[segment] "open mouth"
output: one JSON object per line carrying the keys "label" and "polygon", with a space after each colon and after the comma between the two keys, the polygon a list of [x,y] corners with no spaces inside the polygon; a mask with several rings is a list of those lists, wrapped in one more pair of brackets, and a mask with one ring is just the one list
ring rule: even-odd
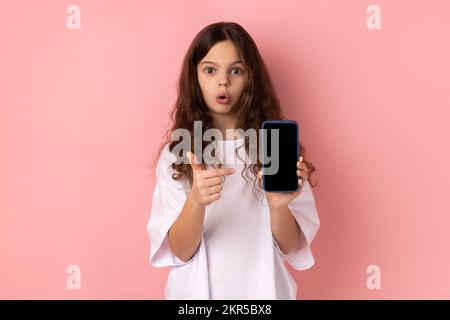
{"label": "open mouth", "polygon": [[230,102],[230,98],[225,96],[220,96],[216,98],[216,101],[222,104],[226,104]]}
{"label": "open mouth", "polygon": [[226,104],[230,102],[231,100],[230,96],[227,94],[225,93],[221,94],[223,93],[219,94],[216,98],[216,101],[222,104]]}

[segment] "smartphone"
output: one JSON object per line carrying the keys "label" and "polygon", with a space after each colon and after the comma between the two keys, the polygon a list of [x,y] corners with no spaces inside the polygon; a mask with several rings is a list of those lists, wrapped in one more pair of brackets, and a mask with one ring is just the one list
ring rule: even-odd
{"label": "smartphone", "polygon": [[299,190],[297,171],[297,162],[300,156],[299,131],[298,123],[294,120],[271,120],[263,122],[261,130],[261,137],[260,141],[262,142],[261,153],[262,170],[263,172],[262,180],[263,190],[269,192],[294,192]]}

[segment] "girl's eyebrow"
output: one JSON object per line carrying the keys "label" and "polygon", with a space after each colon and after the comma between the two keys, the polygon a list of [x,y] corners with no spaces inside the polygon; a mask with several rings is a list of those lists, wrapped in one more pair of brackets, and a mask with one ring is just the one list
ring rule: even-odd
{"label": "girl's eyebrow", "polygon": [[[204,64],[208,64],[219,65],[218,63],[211,61],[204,61],[200,63],[200,65]],[[243,65],[243,61],[241,60],[237,60],[235,61],[231,63],[230,62],[230,66],[235,64],[242,63]]]}

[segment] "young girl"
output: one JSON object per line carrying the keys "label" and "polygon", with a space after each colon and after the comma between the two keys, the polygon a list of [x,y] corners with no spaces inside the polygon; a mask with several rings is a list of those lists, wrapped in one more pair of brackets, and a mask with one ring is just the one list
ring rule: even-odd
{"label": "young girl", "polygon": [[[284,264],[286,259],[295,270],[309,269],[315,263],[310,246],[319,226],[319,220],[309,178],[315,167],[303,158],[305,150],[300,143],[302,155],[297,163],[297,173],[300,187],[297,193],[267,193],[262,190],[260,162],[247,166],[249,141],[239,135],[227,135],[231,129],[259,129],[265,120],[285,120],[264,63],[252,38],[239,24],[222,22],[208,25],[195,37],[184,59],[178,86],[178,97],[172,112],[173,126],[166,132],[167,140],[160,148],[156,165],[156,183],[153,195],[151,215],[147,227],[151,244],[150,263],[155,267],[171,266],[165,290],[166,299],[296,299],[297,285]],[[178,129],[190,130],[192,138],[194,121],[201,121],[203,131],[212,128],[220,130],[227,139],[214,141],[217,165],[205,164],[198,161],[193,147],[183,155],[184,163],[177,162],[180,156],[173,149],[178,142],[168,136]],[[201,141],[202,150],[212,142]],[[248,178],[254,182],[250,192],[248,186]]]}

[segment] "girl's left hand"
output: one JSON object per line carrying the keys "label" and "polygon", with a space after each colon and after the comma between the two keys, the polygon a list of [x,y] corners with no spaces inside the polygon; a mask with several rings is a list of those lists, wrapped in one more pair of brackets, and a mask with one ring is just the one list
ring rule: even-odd
{"label": "girl's left hand", "polygon": [[[300,189],[298,191],[286,193],[285,192],[281,193],[273,192],[265,192],[268,204],[270,208],[277,209],[287,205],[296,197],[300,195],[303,189],[304,184],[308,177],[308,170],[306,166],[303,162],[303,158],[302,155],[297,163],[297,176],[301,178],[297,180],[299,185],[300,185]],[[258,174],[258,179],[262,181],[262,170],[260,170]]]}

